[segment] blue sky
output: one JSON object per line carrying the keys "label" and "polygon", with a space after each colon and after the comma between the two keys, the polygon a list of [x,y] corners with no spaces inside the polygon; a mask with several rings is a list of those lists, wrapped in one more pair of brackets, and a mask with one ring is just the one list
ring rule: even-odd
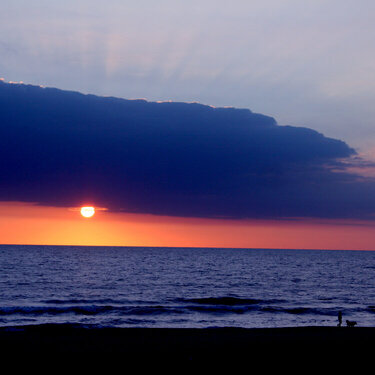
{"label": "blue sky", "polygon": [[375,148],[374,120],[375,116],[375,54],[374,50],[375,30],[375,2],[366,0],[276,0],[250,1],[192,0],[188,1],[170,0],[153,1],[95,0],[1,0],[2,10],[0,17],[0,75],[7,81],[17,81],[103,95],[154,100],[195,101],[216,106],[232,106],[244,108],[275,117],[279,124],[308,127],[345,141],[359,151],[371,153]]}

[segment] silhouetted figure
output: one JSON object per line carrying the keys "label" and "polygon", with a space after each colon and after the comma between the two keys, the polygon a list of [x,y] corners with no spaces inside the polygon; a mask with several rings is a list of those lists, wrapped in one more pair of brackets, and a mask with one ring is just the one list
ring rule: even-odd
{"label": "silhouetted figure", "polygon": [[358,323],[356,321],[352,321],[346,320],[347,327],[353,327]]}
{"label": "silhouetted figure", "polygon": [[342,323],[342,313],[340,310],[338,313],[338,325],[336,326],[341,327]]}

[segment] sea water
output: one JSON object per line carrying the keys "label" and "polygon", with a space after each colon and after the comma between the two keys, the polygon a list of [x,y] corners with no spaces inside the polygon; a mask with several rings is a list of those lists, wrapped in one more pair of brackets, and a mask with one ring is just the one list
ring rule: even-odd
{"label": "sea water", "polygon": [[52,323],[67,323],[105,327],[184,327],[188,328],[225,327],[245,327],[334,326],[338,323],[337,314],[342,311],[344,325],[346,319],[357,321],[358,326],[375,326],[375,252],[352,251],[255,249],[104,247],[43,246],[18,246],[1,245],[0,250],[0,326],[9,326]]}

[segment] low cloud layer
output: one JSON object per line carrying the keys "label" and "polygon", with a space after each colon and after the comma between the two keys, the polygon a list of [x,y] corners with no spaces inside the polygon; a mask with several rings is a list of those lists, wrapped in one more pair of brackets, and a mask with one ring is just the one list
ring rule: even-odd
{"label": "low cloud layer", "polygon": [[43,205],[72,206],[88,203],[106,207],[113,211],[119,211],[195,217],[271,218],[310,217],[335,218],[371,218],[375,211],[375,183],[373,179],[361,177],[344,169],[356,152],[345,143],[307,128],[278,125],[273,118],[242,109],[209,107],[199,104],[175,103],[159,103],[103,97],[21,84],[11,84],[0,81],[0,180],[0,200],[35,202]]}

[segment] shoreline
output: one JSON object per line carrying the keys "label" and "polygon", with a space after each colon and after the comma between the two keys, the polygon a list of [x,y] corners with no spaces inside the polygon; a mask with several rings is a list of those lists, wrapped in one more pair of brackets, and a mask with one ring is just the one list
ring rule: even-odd
{"label": "shoreline", "polygon": [[225,358],[239,358],[246,354],[254,354],[266,351],[272,354],[286,352],[301,353],[318,352],[322,354],[336,350],[356,351],[372,347],[375,341],[375,327],[322,327],[318,326],[302,327],[268,328],[115,328],[90,328],[68,324],[46,324],[39,325],[0,327],[0,349],[2,353],[108,353],[126,354],[131,358],[141,357],[170,358],[188,359],[217,358],[225,354]]}

